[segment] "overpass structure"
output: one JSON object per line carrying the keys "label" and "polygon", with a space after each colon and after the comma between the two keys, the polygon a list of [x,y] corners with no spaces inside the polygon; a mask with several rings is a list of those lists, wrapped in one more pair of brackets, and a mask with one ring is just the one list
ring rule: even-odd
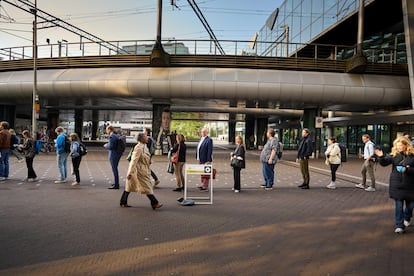
{"label": "overpass structure", "polygon": [[[75,121],[75,129],[80,133],[82,121],[112,120],[116,110],[131,110],[152,111],[153,130],[157,129],[163,109],[168,108],[173,111],[227,113],[231,131],[230,142],[234,136],[234,124],[238,119],[246,122],[246,138],[255,135],[257,144],[264,142],[264,131],[270,122],[280,129],[306,127],[315,128],[315,118],[325,117],[325,126],[345,126],[351,124],[410,123],[414,121],[413,114],[414,84],[413,58],[414,40],[410,18],[414,18],[414,5],[406,0],[402,0],[402,5],[390,11],[391,25],[402,19],[405,38],[402,60],[398,45],[400,33],[395,33],[395,47],[385,42],[385,34],[381,39],[382,45],[380,49],[371,46],[363,50],[369,57],[362,73],[350,73],[346,54],[355,52],[355,45],[326,45],[327,40],[337,40],[342,36],[334,33],[353,25],[355,13],[351,14],[337,25],[316,37],[314,41],[323,43],[294,43],[288,40],[288,26],[284,25],[286,41],[255,41],[255,45],[264,45],[267,53],[283,51],[287,56],[262,56],[257,47],[251,52],[240,51],[240,44],[246,42],[221,41],[225,49],[231,43],[234,49],[226,52],[235,54],[221,55],[211,49],[212,41],[164,41],[172,45],[191,45],[192,54],[180,54],[173,50],[168,57],[169,62],[165,67],[152,63],[153,55],[137,53],[141,42],[110,42],[117,47],[124,49],[121,44],[135,44],[135,51],[127,55],[114,52],[104,53],[99,45],[94,44],[95,49],[85,52],[86,44],[67,43],[64,57],[59,44],[59,56],[54,55],[54,45],[38,46],[43,55],[37,60],[37,87],[41,109],[40,118],[47,122],[48,127],[52,127],[62,119],[63,110],[72,110],[72,118],[65,119]],[[3,118],[30,117],[33,80],[33,61],[30,57],[31,47],[18,47],[9,49],[0,49],[0,98],[3,104]],[[376,13],[387,7],[384,0],[365,1],[371,12]],[[210,52],[199,51],[202,43],[210,45]],[[374,34],[365,40],[380,42]],[[402,27],[397,24],[393,28],[398,31]],[[373,26],[369,32],[377,31]]]}

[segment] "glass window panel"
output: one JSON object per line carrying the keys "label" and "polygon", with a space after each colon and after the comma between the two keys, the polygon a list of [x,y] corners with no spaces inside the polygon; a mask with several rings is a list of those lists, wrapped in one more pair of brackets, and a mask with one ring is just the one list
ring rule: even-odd
{"label": "glass window panel", "polygon": [[311,28],[311,37],[313,38],[322,32],[323,28],[322,22],[323,23],[322,17],[320,17],[312,23]]}
{"label": "glass window panel", "polygon": [[[299,7],[295,9],[294,13],[293,13],[291,26],[289,26],[289,29],[290,35],[292,38],[297,36],[300,33],[301,29],[301,15],[300,17],[301,12],[301,8],[299,5]],[[299,42],[299,40],[290,40],[293,42]]]}
{"label": "glass window panel", "polygon": [[301,9],[302,7],[301,16],[302,17],[301,24],[302,25],[301,28],[302,30],[308,27],[310,27],[309,26],[311,22],[311,10],[312,12],[311,6],[311,2],[312,1],[306,0],[302,2]]}
{"label": "glass window panel", "polygon": [[318,18],[322,16],[323,10],[323,1],[319,0],[312,0],[312,21],[314,21]]}
{"label": "glass window panel", "polygon": [[310,27],[308,26],[307,28],[302,31],[301,36],[301,43],[305,43],[310,42],[308,41],[312,38],[311,37]]}
{"label": "glass window panel", "polygon": [[324,0],[324,11],[326,11],[337,6],[337,0]]}
{"label": "glass window panel", "polygon": [[325,12],[324,19],[324,30],[328,28],[334,24],[335,22],[336,24],[336,9],[335,7],[331,7],[331,9]]}

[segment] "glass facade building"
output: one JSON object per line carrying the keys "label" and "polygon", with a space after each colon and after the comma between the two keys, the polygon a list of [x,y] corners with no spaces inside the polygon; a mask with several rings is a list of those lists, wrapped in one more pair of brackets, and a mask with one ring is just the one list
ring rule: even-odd
{"label": "glass facade building", "polygon": [[[274,11],[265,24],[258,32],[255,36],[255,54],[262,56],[273,56],[280,57],[293,56],[299,52],[310,43],[323,43],[318,41],[318,38],[333,30],[339,25],[358,13],[359,5],[360,0],[285,0],[281,6]],[[401,23],[376,33],[368,33],[364,40],[364,52],[369,62],[384,63],[407,63],[405,46],[404,29],[401,18]],[[326,56],[332,59],[347,59],[353,56],[355,50],[356,38],[355,34],[353,41],[339,38],[335,40],[324,41],[323,44],[331,44],[339,46],[334,52]],[[369,7],[376,0],[365,0],[365,7]],[[354,27],[350,32],[356,32]]]}

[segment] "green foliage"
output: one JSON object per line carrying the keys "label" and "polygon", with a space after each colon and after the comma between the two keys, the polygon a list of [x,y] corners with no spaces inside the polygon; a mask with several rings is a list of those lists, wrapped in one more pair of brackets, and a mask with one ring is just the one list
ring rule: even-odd
{"label": "green foliage", "polygon": [[198,140],[200,137],[200,133],[201,129],[205,124],[206,123],[200,121],[184,120],[173,120],[171,123],[171,130],[177,132],[177,134],[182,134],[185,136],[186,140]]}

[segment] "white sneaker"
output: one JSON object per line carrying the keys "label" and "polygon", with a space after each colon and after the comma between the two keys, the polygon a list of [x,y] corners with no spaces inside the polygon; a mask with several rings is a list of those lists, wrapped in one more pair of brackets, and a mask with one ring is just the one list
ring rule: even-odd
{"label": "white sneaker", "polygon": [[336,189],[336,187],[335,182],[331,182],[330,184],[326,186],[326,188],[331,189]]}
{"label": "white sneaker", "polygon": [[404,220],[404,222],[403,222],[405,227],[411,226],[410,225],[410,221]]}
{"label": "white sneaker", "polygon": [[395,231],[395,233],[400,234],[404,233],[406,231],[404,229],[400,228],[396,228]]}
{"label": "white sneaker", "polygon": [[37,180],[37,178],[28,178],[27,181],[30,182],[36,182]]}
{"label": "white sneaker", "polygon": [[358,188],[362,189],[366,189],[366,187],[362,184],[356,184],[355,187]]}
{"label": "white sneaker", "polygon": [[237,190],[234,190],[235,193],[239,193],[241,191]]}
{"label": "white sneaker", "polygon": [[4,177],[0,177],[0,181],[5,181],[7,179]]}
{"label": "white sneaker", "polygon": [[80,185],[80,183],[75,181],[76,182],[74,182],[70,185],[73,187]]}
{"label": "white sneaker", "polygon": [[66,180],[57,180],[53,182],[56,184],[65,183],[66,183]]}
{"label": "white sneaker", "polygon": [[365,191],[370,192],[375,192],[376,190],[376,189],[370,186],[366,188]]}

